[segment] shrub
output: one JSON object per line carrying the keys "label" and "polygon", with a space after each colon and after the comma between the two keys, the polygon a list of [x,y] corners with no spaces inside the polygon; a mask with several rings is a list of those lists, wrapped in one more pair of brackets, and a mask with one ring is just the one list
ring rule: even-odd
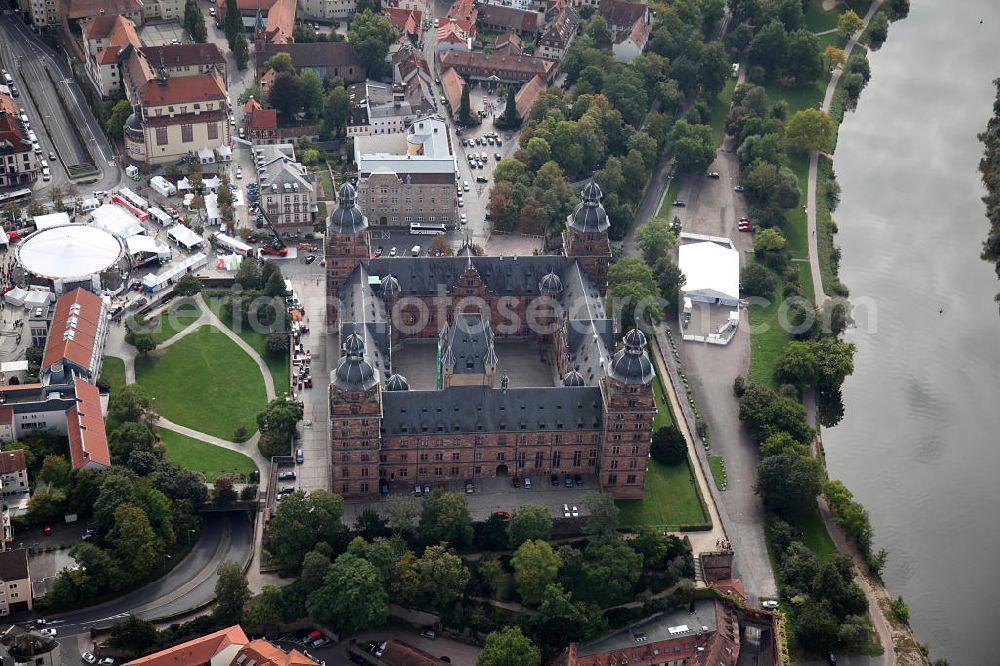
{"label": "shrub", "polygon": [[660,428],[653,433],[650,450],[650,454],[655,460],[667,466],[679,465],[687,461],[687,445],[683,435],[677,427],[671,425]]}

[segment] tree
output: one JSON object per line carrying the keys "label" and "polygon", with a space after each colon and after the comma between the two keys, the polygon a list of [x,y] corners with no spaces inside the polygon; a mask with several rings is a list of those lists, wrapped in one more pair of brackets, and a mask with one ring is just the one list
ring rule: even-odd
{"label": "tree", "polygon": [[388,524],[390,528],[398,532],[409,532],[413,530],[415,523],[421,512],[420,503],[413,497],[409,495],[391,495],[387,498],[385,507],[388,518]]}
{"label": "tree", "polygon": [[128,100],[123,99],[116,103],[106,124],[106,129],[108,134],[113,140],[118,138],[123,135],[125,123],[132,113],[132,107]]}
{"label": "tree", "polygon": [[59,488],[68,488],[70,484],[72,468],[64,456],[58,455],[46,455],[38,478],[44,482]]}
{"label": "tree", "polygon": [[658,428],[653,434],[650,449],[650,454],[654,460],[666,465],[677,465],[684,464],[687,460],[687,443],[680,430],[674,424]]}
{"label": "tree", "polygon": [[233,44],[232,51],[238,70],[242,71],[246,69],[250,56],[249,44],[245,34],[241,31],[236,37]]}
{"label": "tree", "polygon": [[246,605],[243,615],[243,624],[248,627],[267,629],[281,621],[282,590],[274,585],[264,585],[260,594],[252,597]]}
{"label": "tree", "polygon": [[663,299],[670,305],[675,306],[680,303],[680,290],[686,282],[686,278],[670,255],[664,255],[653,265],[653,274]]}
{"label": "tree", "polygon": [[471,543],[473,530],[466,497],[460,493],[436,490],[424,502],[420,520],[420,539],[426,544],[445,542],[458,546],[464,546]]}
{"label": "tree", "polygon": [[467,84],[463,86],[457,118],[460,123],[468,125],[473,123],[473,119],[471,111],[470,92],[469,87]]}
{"label": "tree", "polygon": [[336,559],[327,572],[322,586],[309,594],[306,604],[308,612],[316,621],[333,625],[339,633],[350,634],[384,624],[388,615],[388,602],[381,578],[373,565],[365,560],[350,553],[344,553]]}
{"label": "tree", "polygon": [[516,548],[526,541],[531,540],[547,540],[551,538],[552,526],[552,519],[550,511],[547,506],[532,504],[525,504],[514,509],[508,529],[510,548]]}
{"label": "tree", "polygon": [[829,145],[835,130],[835,126],[832,119],[825,113],[817,109],[808,108],[798,112],[791,118],[786,128],[786,142],[791,149],[803,153],[826,149]]}
{"label": "tree", "polygon": [[661,258],[665,256],[677,241],[666,219],[660,218],[655,218],[642,225],[635,233],[635,240],[639,247],[645,262],[652,266]]}
{"label": "tree", "polygon": [[583,503],[587,510],[589,515],[585,518],[582,530],[584,534],[600,539],[610,539],[617,538],[617,532],[619,525],[619,510],[610,494],[597,492],[589,492],[584,496]]}
{"label": "tree", "polygon": [[441,611],[449,601],[462,594],[469,582],[470,574],[460,557],[447,548],[446,543],[427,547],[423,555],[414,562],[414,571],[419,592],[418,597],[423,604],[437,611]]}
{"label": "tree", "polygon": [[746,423],[755,442],[761,443],[777,432],[786,432],[802,444],[809,444],[815,436],[815,431],[810,427],[806,418],[805,408],[797,400],[778,395],[766,387],[751,382],[746,388],[740,400],[740,419]]}
{"label": "tree", "polygon": [[199,43],[205,43],[207,40],[207,28],[205,24],[204,16],[198,4],[197,0],[186,0],[183,25],[185,29],[191,36],[194,42]]}
{"label": "tree", "polygon": [[796,440],[785,432],[777,432],[766,439],[760,446],[760,454],[762,458],[776,455],[789,454],[799,455],[804,457],[809,455],[809,450],[808,446]]}
{"label": "tree", "polygon": [[241,565],[233,561],[228,561],[220,564],[217,571],[218,577],[215,587],[216,605],[213,611],[213,616],[220,624],[227,625],[238,624],[242,619],[245,605],[251,596],[246,576]]}
{"label": "tree", "polygon": [[131,421],[148,421],[147,415],[151,402],[144,390],[137,384],[130,384],[112,394],[109,405],[109,416],[120,423]]}
{"label": "tree", "polygon": [[299,492],[288,495],[277,508],[268,525],[268,552],[284,572],[295,572],[301,567],[306,554],[314,549],[321,541],[335,547],[341,543],[346,533],[346,529],[341,522],[343,511],[343,500],[336,494],[317,490],[305,495]]}
{"label": "tree", "polygon": [[591,640],[607,632],[607,624],[599,607],[591,602],[573,601],[573,595],[558,584],[552,584],[545,587],[536,619],[537,634],[543,644],[553,646],[561,646],[569,642],[577,642]]}
{"label": "tree", "polygon": [[271,401],[265,409],[257,415],[256,421],[260,431],[284,440],[290,440],[294,433],[298,422],[302,417],[302,409],[294,402],[280,397]]}
{"label": "tree", "polygon": [[546,541],[538,539],[524,541],[517,549],[511,559],[511,564],[514,570],[514,578],[518,593],[523,603],[533,607],[541,602],[543,593],[546,586],[555,583],[562,562],[558,555]]}
{"label": "tree", "polygon": [[268,334],[265,343],[265,350],[270,357],[277,358],[285,357],[289,353],[290,347],[290,339],[287,333],[276,332]]}
{"label": "tree", "polygon": [[693,125],[684,120],[680,120],[675,123],[670,135],[673,146],[674,157],[678,168],[681,172],[690,174],[704,172],[714,159],[716,147],[713,138],[711,126],[699,124]]}
{"label": "tree", "polygon": [[157,643],[157,630],[152,623],[129,614],[126,618],[113,624],[110,631],[110,642],[116,647],[138,654],[144,653]]}
{"label": "tree", "polygon": [[725,86],[728,79],[731,75],[731,67],[732,59],[723,44],[718,41],[712,41],[703,48],[698,61],[698,79],[701,84],[706,98],[713,99]]}
{"label": "tree", "polygon": [[292,73],[284,72],[277,75],[268,94],[268,104],[287,120],[299,112],[303,105],[303,86],[300,77]]}
{"label": "tree", "polygon": [[230,50],[235,50],[237,36],[244,33],[243,27],[242,16],[238,5],[235,1],[226,4],[223,20],[224,30]]}
{"label": "tree", "polygon": [[595,48],[602,49],[608,49],[611,47],[613,36],[606,19],[601,16],[595,16],[588,20],[584,31],[587,37],[591,39]]}
{"label": "tree", "polygon": [[108,439],[109,448],[113,461],[117,464],[125,464],[133,451],[140,451],[153,452],[156,441],[156,436],[146,425],[140,422],[124,422],[112,431]]}
{"label": "tree", "polygon": [[114,526],[109,536],[109,540],[121,565],[122,572],[131,580],[142,580],[155,567],[162,544],[157,539],[146,513],[136,505],[129,503],[122,503],[114,510]]}
{"label": "tree", "polygon": [[388,52],[389,45],[395,41],[397,34],[388,17],[366,10],[360,13],[356,13],[350,24],[348,32],[348,41],[353,45],[358,58],[367,69],[370,78],[377,80],[381,78],[386,68],[385,58]]}
{"label": "tree", "polygon": [[769,73],[776,72],[785,61],[788,48],[788,37],[785,26],[779,21],[775,19],[760,29],[750,44],[748,53],[750,63],[762,67]]}
{"label": "tree", "polygon": [[432,240],[427,252],[428,256],[453,256],[454,252],[446,237],[443,235],[436,235]]}
{"label": "tree", "polygon": [[279,51],[269,58],[264,63],[265,68],[273,69],[277,74],[286,73],[295,73],[295,69],[293,65],[290,53],[283,51]]}
{"label": "tree", "polygon": [[773,228],[769,228],[761,231],[754,235],[753,242],[753,247],[755,252],[765,252],[780,251],[784,249],[786,245],[786,240],[779,230]]}
{"label": "tree", "polygon": [[38,489],[29,499],[28,506],[32,519],[39,522],[49,522],[58,519],[64,512],[66,504],[66,494],[62,489],[53,487],[46,489]]}
{"label": "tree", "polygon": [[498,120],[500,124],[501,128],[510,129],[516,128],[520,123],[516,108],[516,96],[513,90],[508,89],[505,98],[505,108],[503,113]]}
{"label": "tree", "polygon": [[583,580],[586,597],[594,601],[603,607],[627,601],[633,598],[633,590],[641,576],[643,567],[643,556],[624,541],[593,541],[587,546],[583,568]]}
{"label": "tree", "polygon": [[177,280],[174,287],[174,293],[179,296],[183,296],[188,297],[193,296],[200,292],[202,287],[200,280],[193,274],[188,273]]}
{"label": "tree", "polygon": [[640,259],[628,257],[619,259],[610,266],[608,277],[611,304],[625,329],[631,328],[640,323],[650,323],[660,321],[663,315],[659,297],[660,291],[650,267]]}
{"label": "tree", "polygon": [[849,9],[840,15],[838,19],[838,29],[842,37],[849,38],[864,27],[864,21],[855,11]]}
{"label": "tree", "polygon": [[299,580],[303,587],[308,590],[318,589],[323,583],[331,564],[330,557],[319,549],[316,549],[306,554],[303,560],[301,574]]}
{"label": "tree", "polygon": [[218,477],[213,485],[213,494],[215,503],[221,506],[226,506],[232,504],[237,498],[237,494],[234,489],[232,480],[229,475],[223,474]]}
{"label": "tree", "polygon": [[813,506],[817,495],[822,491],[823,473],[821,464],[813,458],[805,458],[791,454],[782,454],[762,459],[758,465],[756,491],[761,497],[766,508],[776,511],[780,514],[806,509]]}
{"label": "tree", "polygon": [[484,647],[477,658],[477,666],[538,666],[541,661],[540,651],[522,632],[519,626],[507,626],[498,632],[494,631],[487,635]]}
{"label": "tree", "polygon": [[843,66],[846,62],[846,57],[844,51],[834,46],[829,46],[824,51],[821,57],[824,66],[829,72],[839,66]]}
{"label": "tree", "polygon": [[302,101],[303,107],[307,115],[313,118],[321,118],[324,104],[324,93],[322,80],[314,70],[310,69],[305,69],[300,74],[300,80],[302,88]]}
{"label": "tree", "polygon": [[345,88],[339,86],[331,89],[324,98],[322,117],[323,121],[322,128],[325,133],[332,137],[340,136],[344,132],[351,108],[351,103]]}

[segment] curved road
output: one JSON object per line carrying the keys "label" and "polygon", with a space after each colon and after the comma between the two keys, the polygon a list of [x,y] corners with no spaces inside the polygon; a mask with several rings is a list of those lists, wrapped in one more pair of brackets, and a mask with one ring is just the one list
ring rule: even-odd
{"label": "curved road", "polygon": [[57,631],[60,642],[71,651],[76,647],[76,636],[88,633],[91,627],[107,626],[129,614],[152,620],[163,618],[203,605],[213,600],[218,565],[226,561],[245,562],[251,552],[252,526],[246,512],[204,513],[201,537],[190,553],[165,576],[139,589],[97,606],[49,616],[46,618]]}

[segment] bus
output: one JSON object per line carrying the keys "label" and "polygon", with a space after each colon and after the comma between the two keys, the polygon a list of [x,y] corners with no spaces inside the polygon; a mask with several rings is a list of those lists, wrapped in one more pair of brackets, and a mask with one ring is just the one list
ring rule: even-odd
{"label": "bus", "polygon": [[0,205],[2,205],[30,197],[32,193],[32,190],[28,188],[23,188],[3,193],[0,193]]}
{"label": "bus", "polygon": [[243,242],[225,234],[220,233],[215,235],[215,244],[220,249],[232,253],[245,256],[252,251],[252,247]]}
{"label": "bus", "polygon": [[411,223],[410,226],[410,234],[431,235],[438,235],[446,233],[446,226],[443,224]]}

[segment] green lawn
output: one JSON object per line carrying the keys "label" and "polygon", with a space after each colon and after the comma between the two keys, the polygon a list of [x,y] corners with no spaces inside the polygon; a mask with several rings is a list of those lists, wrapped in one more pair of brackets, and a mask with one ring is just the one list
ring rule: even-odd
{"label": "green lawn", "polygon": [[201,316],[201,310],[196,301],[187,297],[173,302],[164,310],[157,315],[146,319],[142,330],[147,330],[152,336],[158,345],[162,343],[187,328]]}
{"label": "green lawn", "polygon": [[[753,303],[748,308],[751,331],[751,357],[748,377],[750,381],[774,388],[778,385],[774,378],[774,368],[788,340],[788,335],[782,328],[779,321],[778,312],[781,300],[777,294],[771,296],[768,305]],[[756,261],[752,254],[747,254],[747,262]]]}
{"label": "green lawn", "polygon": [[829,47],[832,46],[841,49],[845,48],[847,40],[838,33],[829,33],[831,34],[822,35],[817,38],[819,42],[819,50],[821,54]]}
{"label": "green lawn", "polygon": [[737,78],[729,77],[724,88],[709,104],[710,115],[710,124],[712,128],[714,141],[716,146],[721,145],[725,135],[724,125],[726,116],[731,106],[733,94],[736,86]]}
{"label": "green lawn", "polygon": [[222,297],[205,297],[208,305],[224,324],[232,330],[261,356],[269,370],[274,384],[276,395],[280,397],[287,393],[289,384],[289,366],[290,360],[287,356],[282,358],[276,358],[268,354],[266,350],[266,334],[255,331],[247,327],[234,327],[230,318],[222,306],[223,301]]}
{"label": "green lawn", "polygon": [[654,217],[666,219],[668,223],[671,221],[670,215],[673,208],[673,203],[677,198],[681,185],[681,177],[676,174],[670,179],[668,187],[661,201],[661,204]]}
{"label": "green lawn", "polygon": [[224,334],[213,327],[202,327],[161,352],[136,360],[136,380],[154,400],[153,410],[180,425],[229,440],[234,439],[237,428],[243,427],[249,435],[256,430],[255,415],[266,406],[266,395],[259,369],[255,362]]}
{"label": "green lawn", "polygon": [[125,370],[124,361],[119,358],[111,356],[106,356],[103,361],[100,376],[100,378],[108,383],[109,387],[109,392],[112,394],[119,392],[125,385]]}
{"label": "green lawn", "polygon": [[628,526],[638,526],[643,525],[654,526],[679,527],[706,523],[709,519],[703,510],[689,464],[666,466],[651,459],[645,481],[645,491],[643,500],[620,500],[616,502],[621,511],[621,524]]}
{"label": "green lawn", "polygon": [[317,169],[316,173],[317,179],[323,190],[323,196],[325,200],[332,200],[335,195],[335,190],[329,171],[325,168],[322,167]]}
{"label": "green lawn", "polygon": [[808,0],[805,13],[806,27],[813,32],[821,32],[832,29],[838,28],[838,19],[841,13],[845,10],[843,6],[839,4],[829,11],[824,11],[822,7],[823,0]]}
{"label": "green lawn", "polygon": [[833,287],[838,281],[833,259],[834,247],[834,227],[832,215],[826,193],[828,187],[833,181],[833,165],[831,160],[820,156],[817,181],[817,239],[820,269],[823,288],[824,292],[829,295],[834,294]]}
{"label": "green lawn", "polygon": [[220,476],[227,473],[244,481],[255,468],[254,462],[246,455],[191,438],[185,435],[161,428],[158,434],[166,449],[167,458],[172,462],[186,469],[202,472],[208,482],[213,482]]}
{"label": "green lawn", "polygon": [[816,508],[812,510],[795,516],[788,521],[794,528],[801,532],[801,540],[814,554],[817,558],[821,560],[836,552],[836,548]]}
{"label": "green lawn", "polygon": [[666,397],[658,375],[655,375],[653,380],[654,396],[657,412],[654,418],[653,427],[654,431],[662,427],[667,426],[674,425],[675,423],[670,404]]}
{"label": "green lawn", "polygon": [[726,481],[725,472],[725,466],[724,457],[717,455],[709,455],[708,459],[713,478],[717,489],[721,491],[725,490]]}
{"label": "green lawn", "polygon": [[828,82],[828,76],[824,76],[811,85],[802,87],[786,87],[775,81],[769,81],[765,83],[765,87],[769,102],[773,104],[780,100],[785,100],[788,105],[788,118],[792,117],[795,113],[806,108],[818,108],[822,102]]}

